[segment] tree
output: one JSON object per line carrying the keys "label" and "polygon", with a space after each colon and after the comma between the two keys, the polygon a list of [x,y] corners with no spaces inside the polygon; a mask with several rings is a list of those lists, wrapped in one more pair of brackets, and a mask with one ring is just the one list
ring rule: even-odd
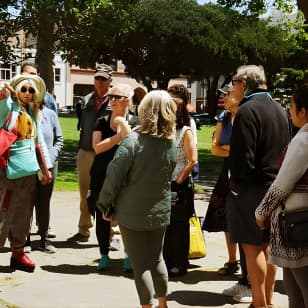
{"label": "tree", "polygon": [[[229,7],[229,8],[234,7],[240,8],[249,13],[258,15],[266,12],[268,8],[268,1],[264,0],[252,0],[248,1],[244,0],[218,0],[219,4]],[[299,11],[300,9],[304,15],[306,21],[308,21],[308,0],[274,0],[273,3],[277,8],[286,11],[292,11],[296,2]]]}
{"label": "tree", "polygon": [[[125,27],[130,23],[126,9],[136,1],[114,0],[21,0],[7,1],[0,7],[5,14],[12,15],[9,12],[13,10],[17,13],[13,20],[14,22],[14,30],[15,36],[18,31],[23,30],[27,36],[31,35],[37,39],[36,46],[37,50],[36,61],[40,68],[41,77],[45,80],[48,91],[52,92],[54,87],[53,70],[52,68],[54,55],[55,51],[64,51],[63,55],[65,59],[69,59],[73,63],[84,65],[86,67],[93,67],[95,63],[101,60],[106,60],[110,61],[112,57],[110,51],[117,33],[122,33],[126,31]],[[94,40],[100,42],[100,48],[93,51],[91,45]],[[78,50],[78,57],[75,57],[75,50]],[[9,57],[3,51],[2,57]]]}
{"label": "tree", "polygon": [[12,4],[12,1],[6,1],[2,0],[0,4],[0,60],[3,62],[8,62],[12,61],[13,57],[12,55],[13,47],[14,47],[11,42],[11,38],[14,36],[15,32],[12,26],[13,26],[12,17],[11,19],[11,14],[8,12],[7,7]]}
{"label": "tree", "polygon": [[283,33],[279,28],[269,26],[266,21],[261,21],[256,18],[243,16],[237,11],[226,9],[218,5],[208,4],[201,6],[194,1],[186,0],[145,0],[136,8],[137,24],[135,29],[123,40],[118,40],[116,52],[119,58],[123,60],[128,73],[151,89],[153,81],[157,81],[158,87],[166,88],[170,79],[184,74],[196,80],[206,78],[208,82],[208,98],[210,116],[215,117],[217,105],[217,87],[219,76],[223,75],[228,76],[239,65],[245,63],[261,64],[272,71],[276,71],[286,55],[286,51]]}

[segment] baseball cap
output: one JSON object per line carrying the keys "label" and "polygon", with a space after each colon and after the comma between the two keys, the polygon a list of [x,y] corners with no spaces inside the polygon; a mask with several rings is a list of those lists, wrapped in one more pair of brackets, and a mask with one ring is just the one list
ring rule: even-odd
{"label": "baseball cap", "polygon": [[96,77],[102,77],[106,79],[110,79],[111,78],[113,69],[108,65],[106,64],[97,64],[96,66],[96,70],[94,75],[94,79]]}

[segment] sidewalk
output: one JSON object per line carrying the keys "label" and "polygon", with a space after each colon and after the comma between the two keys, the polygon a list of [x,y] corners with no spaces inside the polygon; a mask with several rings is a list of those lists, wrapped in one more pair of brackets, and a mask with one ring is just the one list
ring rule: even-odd
{"label": "sidewalk", "polygon": [[[11,272],[9,267],[10,253],[8,248],[4,248],[0,255],[0,308],[23,308],[123,308],[138,308],[139,304],[132,274],[124,274],[122,270],[123,246],[121,251],[110,251],[112,269],[101,274],[96,270],[99,253],[93,228],[89,243],[73,245],[65,240],[77,231],[77,225],[79,214],[79,197],[78,192],[54,192],[52,202],[51,226],[58,236],[52,241],[58,249],[57,253],[51,255],[38,251],[31,252],[31,257],[36,263],[36,270],[31,274],[19,271]],[[187,275],[176,279],[170,279],[169,286],[169,308],[194,307],[230,307],[241,308],[248,307],[248,304],[240,304],[235,302],[230,298],[222,295],[222,290],[233,285],[236,280],[235,276],[224,278],[216,275],[216,270],[224,264],[226,254],[223,233],[206,233],[207,257],[196,260],[191,260],[192,267]],[[287,298],[283,291],[281,270],[279,269],[274,298],[274,304],[280,307],[287,308]],[[203,216],[207,206],[207,202],[196,197],[196,210],[198,215]],[[34,246],[38,244],[38,235],[32,236]],[[37,230],[34,223],[33,231]]]}

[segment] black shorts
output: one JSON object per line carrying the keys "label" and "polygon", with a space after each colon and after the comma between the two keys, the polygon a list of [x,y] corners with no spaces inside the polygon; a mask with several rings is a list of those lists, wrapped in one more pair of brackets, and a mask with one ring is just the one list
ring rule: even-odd
{"label": "black shorts", "polygon": [[227,196],[226,203],[227,211],[227,221],[232,242],[253,244],[258,246],[264,242],[268,242],[270,233],[268,229],[262,230],[256,225],[255,211],[258,206],[262,200],[269,186],[246,185],[248,186],[241,186],[240,193],[236,196],[229,192]]}

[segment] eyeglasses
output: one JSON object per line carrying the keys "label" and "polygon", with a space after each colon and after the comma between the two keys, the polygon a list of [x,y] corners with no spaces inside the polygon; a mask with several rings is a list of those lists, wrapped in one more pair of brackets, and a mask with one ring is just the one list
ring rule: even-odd
{"label": "eyeglasses", "polygon": [[244,80],[240,79],[232,79],[231,82],[233,86],[234,86],[236,82],[241,82]]}
{"label": "eyeglasses", "polygon": [[123,100],[129,97],[125,96],[119,95],[114,95],[110,94],[112,95],[108,95],[109,100],[112,100],[110,101],[115,100]]}
{"label": "eyeglasses", "polygon": [[28,88],[24,86],[22,87],[21,87],[20,91],[23,93],[29,92],[27,93],[31,94],[35,94],[35,89],[31,87],[29,88]]}
{"label": "eyeglasses", "polygon": [[96,80],[105,81],[109,80],[101,76],[97,76],[93,78]]}

